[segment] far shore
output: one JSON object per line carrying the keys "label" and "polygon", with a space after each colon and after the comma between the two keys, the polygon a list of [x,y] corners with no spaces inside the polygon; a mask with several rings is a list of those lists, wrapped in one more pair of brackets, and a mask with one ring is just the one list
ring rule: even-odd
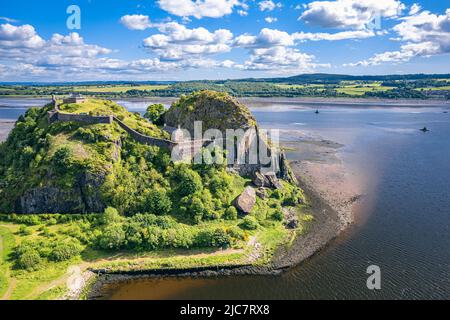
{"label": "far shore", "polygon": [[[391,107],[435,107],[450,106],[450,100],[436,99],[421,100],[419,99],[394,99],[351,97],[235,97],[240,101],[253,107],[262,106],[266,103],[275,103],[298,104],[317,106],[325,105],[342,106],[347,107],[351,106],[358,107],[356,106]],[[147,101],[153,103],[162,102],[171,103],[179,99],[179,97],[162,97],[158,96],[136,97],[117,96],[109,99],[116,101]],[[0,107],[9,107],[2,102],[2,100],[13,99],[22,99],[26,100],[39,99],[50,99],[50,96],[0,96]]]}

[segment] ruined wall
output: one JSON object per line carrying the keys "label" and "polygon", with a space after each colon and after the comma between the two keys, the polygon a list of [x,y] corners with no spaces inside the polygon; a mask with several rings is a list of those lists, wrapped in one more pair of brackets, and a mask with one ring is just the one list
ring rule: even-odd
{"label": "ruined wall", "polygon": [[131,128],[124,123],[120,120],[115,117],[112,119],[118,123],[120,127],[126,131],[131,136],[137,141],[141,143],[160,147],[172,149],[176,144],[175,142],[169,140],[156,138],[144,135]]}
{"label": "ruined wall", "polygon": [[56,121],[69,122],[79,122],[89,124],[112,124],[112,120],[113,122],[112,116],[95,116],[76,114],[72,114],[57,112],[56,119]]}

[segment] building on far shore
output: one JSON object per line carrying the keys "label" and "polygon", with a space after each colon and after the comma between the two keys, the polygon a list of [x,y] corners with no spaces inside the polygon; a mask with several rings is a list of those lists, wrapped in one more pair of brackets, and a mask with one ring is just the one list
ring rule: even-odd
{"label": "building on far shore", "polygon": [[62,100],[64,104],[75,103],[81,103],[85,102],[86,99],[80,94],[71,94],[70,96]]}

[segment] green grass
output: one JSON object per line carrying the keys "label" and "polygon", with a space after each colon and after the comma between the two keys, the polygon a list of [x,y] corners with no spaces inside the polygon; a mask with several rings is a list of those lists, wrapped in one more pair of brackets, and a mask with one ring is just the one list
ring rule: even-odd
{"label": "green grass", "polygon": [[387,87],[383,86],[382,87],[380,83],[376,83],[372,84],[359,84],[347,85],[340,87],[335,90],[339,93],[340,93],[357,96],[362,96],[367,92],[379,92],[388,91],[394,89],[394,87]]}
{"label": "green grass", "polygon": [[15,241],[14,236],[10,230],[4,227],[0,227],[0,297],[2,297],[6,292],[8,288],[10,280],[10,271],[9,273],[10,266],[9,261],[9,257],[12,252],[15,245]]}

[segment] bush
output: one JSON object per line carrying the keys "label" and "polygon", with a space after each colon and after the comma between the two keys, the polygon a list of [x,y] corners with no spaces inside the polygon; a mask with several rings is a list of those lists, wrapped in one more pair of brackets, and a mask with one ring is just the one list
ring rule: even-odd
{"label": "bush", "polygon": [[122,219],[122,218],[119,213],[118,210],[112,207],[107,207],[104,212],[103,217],[103,224],[111,224],[120,222]]}
{"label": "bush", "polygon": [[172,209],[172,203],[165,189],[152,189],[147,195],[145,202],[145,210],[152,213],[159,215],[164,215],[170,213]]}
{"label": "bush", "polygon": [[227,220],[236,220],[238,216],[238,214],[237,209],[233,206],[229,206],[225,211],[223,218]]}
{"label": "bush", "polygon": [[255,230],[257,229],[259,224],[258,223],[256,219],[252,216],[248,216],[244,217],[243,221],[240,225],[241,228],[248,230]]}
{"label": "bush", "polygon": [[109,249],[107,250],[116,249],[120,249],[125,244],[126,236],[121,224],[117,223],[112,223],[114,224],[110,224],[104,228],[102,233],[99,235],[98,242],[98,246],[103,249]]}
{"label": "bush", "polygon": [[284,217],[284,215],[282,211],[280,210],[275,210],[274,214],[273,212],[272,218],[278,221],[283,221]]}
{"label": "bush", "polygon": [[172,181],[175,188],[175,193],[181,198],[193,194],[202,190],[203,186],[201,178],[199,174],[191,169],[190,169],[185,166],[179,166],[174,169],[172,176]]}
{"label": "bush", "polygon": [[19,268],[29,270],[33,270],[37,269],[39,265],[42,261],[42,259],[37,251],[33,250],[30,249],[20,254],[17,260],[17,264]]}
{"label": "bush", "polygon": [[72,152],[71,148],[66,147],[62,147],[56,151],[52,158],[52,162],[54,166],[58,172],[65,172],[66,169],[71,166]]}
{"label": "bush", "polygon": [[67,239],[67,240],[56,243],[52,250],[51,254],[50,254],[49,258],[54,261],[65,261],[70,259],[80,254],[82,250],[82,247],[79,241],[75,239]]}
{"label": "bush", "polygon": [[26,225],[21,225],[19,228],[19,233],[22,235],[27,236],[32,234],[33,233],[31,228],[24,226]]}
{"label": "bush", "polygon": [[231,238],[229,234],[223,229],[216,229],[213,234],[212,241],[212,245],[216,247],[228,247],[231,243]]}

